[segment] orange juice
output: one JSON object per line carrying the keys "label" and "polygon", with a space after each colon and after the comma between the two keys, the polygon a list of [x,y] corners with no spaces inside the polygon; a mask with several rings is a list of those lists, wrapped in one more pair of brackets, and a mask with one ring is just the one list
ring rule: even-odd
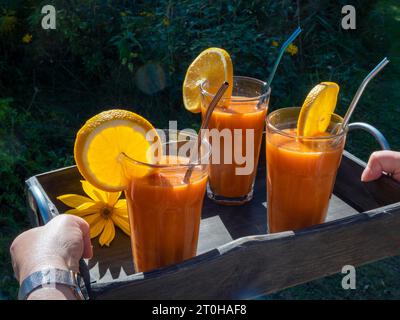
{"label": "orange juice", "polygon": [[296,139],[296,129],[285,129],[279,132],[270,131],[267,125],[267,141],[266,145],[267,165],[267,182],[268,232],[277,232],[300,229],[324,222],[333,188],[337,171],[342,155],[345,139],[337,136],[333,141],[326,132],[319,140]]}
{"label": "orange juice", "polygon": [[[210,132],[210,142],[212,146],[209,180],[207,191],[208,197],[220,204],[231,205],[237,205],[242,204],[252,199],[254,182],[257,169],[259,155],[271,89],[262,80],[241,76],[233,76],[232,95],[228,97],[223,97],[211,115],[208,128]],[[203,82],[200,87],[202,96],[201,107],[203,118],[214,95],[208,92],[208,82]]]}
{"label": "orange juice", "polygon": [[[127,110],[113,109],[96,115],[87,121],[77,134],[74,149],[74,156],[80,173],[94,186],[108,192],[118,192],[124,190],[129,214],[116,213],[113,219],[124,232],[128,232],[128,215],[129,220],[133,260],[137,273],[183,261],[194,256],[196,253],[202,205],[208,177],[210,146],[207,139],[184,130],[157,130],[144,118]],[[115,235],[111,233],[105,244],[112,241]],[[113,202],[115,197],[107,196],[108,202]]]}
{"label": "orange juice", "polygon": [[[209,129],[218,129],[220,132],[225,129],[229,130],[232,137],[232,144],[224,139],[221,139],[219,143],[219,150],[213,149],[212,153],[219,152],[220,156],[219,164],[212,162],[210,166],[209,181],[212,192],[216,195],[231,198],[237,198],[245,196],[251,192],[256,172],[264,127],[264,122],[267,109],[264,107],[258,108],[258,101],[247,101],[245,97],[237,97],[233,96],[228,106],[219,106],[213,111],[209,125]],[[254,139],[252,142],[253,153],[252,157],[253,165],[253,169],[250,174],[242,175],[237,174],[236,169],[245,166],[245,164],[239,164],[235,158],[235,150],[238,146],[235,142],[235,129],[240,129],[241,139],[240,147],[243,155],[247,154],[248,150],[246,143],[246,129],[254,129]],[[202,113],[204,118],[206,109],[202,107]],[[211,137],[211,145],[214,144]]]}
{"label": "orange juice", "polygon": [[[187,167],[167,167],[153,170],[150,174],[130,180],[129,189],[125,192],[130,220],[132,249],[136,272],[142,272],[177,263],[196,255],[202,206],[207,182],[207,170],[202,170],[195,167],[188,183],[183,182]],[[173,163],[168,156],[163,159],[163,163]],[[178,163],[187,163],[188,159],[180,159]]]}

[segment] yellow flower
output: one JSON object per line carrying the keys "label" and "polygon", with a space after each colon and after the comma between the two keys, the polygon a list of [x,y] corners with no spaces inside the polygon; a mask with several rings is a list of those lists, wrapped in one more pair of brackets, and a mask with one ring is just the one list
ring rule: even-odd
{"label": "yellow flower", "polygon": [[15,16],[11,15],[6,15],[2,17],[0,15],[0,34],[4,34],[11,33],[15,28],[17,22],[17,18]]}
{"label": "yellow flower", "polygon": [[122,231],[128,235],[130,235],[130,231],[129,220],[127,210],[126,200],[122,199],[118,200],[121,195],[121,192],[106,192],[96,188],[86,181],[81,180],[83,191],[90,197],[87,197],[75,194],[65,194],[56,198],[68,206],[75,208],[66,211],[65,214],[73,214],[81,217],[89,223],[90,227],[90,238],[94,238],[100,235],[99,242],[101,246],[106,245],[108,247],[115,236],[115,231],[114,224],[118,226]]}
{"label": "yellow flower", "polygon": [[168,27],[170,24],[170,22],[168,18],[166,17],[165,16],[162,22],[164,26]]}
{"label": "yellow flower", "polygon": [[279,43],[277,41],[273,40],[271,44],[272,46],[277,47],[279,46]]}
{"label": "yellow flower", "polygon": [[29,34],[25,34],[22,39],[22,42],[26,44],[30,43],[32,40],[32,35],[28,33]]}
{"label": "yellow flower", "polygon": [[291,44],[287,47],[286,52],[287,52],[291,54],[292,56],[297,54],[298,52],[298,47],[296,45],[292,44]]}
{"label": "yellow flower", "polygon": [[154,17],[154,14],[150,12],[142,11],[144,12],[140,12],[139,15],[141,16],[150,17]]}

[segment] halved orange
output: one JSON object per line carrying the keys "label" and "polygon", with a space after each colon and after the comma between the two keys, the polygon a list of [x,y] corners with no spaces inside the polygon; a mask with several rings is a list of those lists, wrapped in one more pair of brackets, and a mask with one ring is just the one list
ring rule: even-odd
{"label": "halved orange", "polygon": [[218,48],[209,48],[200,53],[200,54],[191,64],[187,70],[183,85],[183,101],[186,109],[193,113],[197,113],[201,112],[201,99],[200,86],[202,82],[207,81],[208,83],[208,92],[214,95],[226,80],[230,85],[223,96],[225,98],[230,98],[232,94],[233,78],[233,68],[230,56],[224,49]]}
{"label": "halved orange", "polygon": [[332,114],[333,114],[336,106],[338,93],[339,93],[339,86],[333,82],[322,82],[312,89],[307,96],[302,106],[299,116],[297,126],[297,132],[299,136],[310,137],[317,136],[323,134],[329,126]]}
{"label": "halved orange", "polygon": [[[146,135],[149,131],[154,129],[150,122],[135,113],[125,110],[114,109],[102,112],[89,119],[78,132],[75,140],[74,153],[75,161],[80,172],[84,178],[97,188],[110,192],[126,190],[129,179],[125,172],[125,167],[121,160],[121,155],[124,154],[133,159],[143,162],[150,163],[154,162],[151,155],[148,151],[152,142],[146,139]],[[135,175],[145,175],[147,172],[145,165],[137,169]]]}

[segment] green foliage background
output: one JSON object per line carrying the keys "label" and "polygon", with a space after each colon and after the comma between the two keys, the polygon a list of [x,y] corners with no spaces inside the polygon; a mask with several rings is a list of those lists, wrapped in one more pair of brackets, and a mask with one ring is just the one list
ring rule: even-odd
{"label": "green foliage background", "polygon": [[[266,79],[278,50],[271,41],[282,42],[300,24],[304,31],[295,43],[299,49],[296,55],[286,53],[277,72],[272,88],[271,110],[285,106],[300,105],[310,88],[320,81],[334,81],[340,83],[341,91],[337,112],[343,114],[360,82],[369,70],[387,54],[392,63],[370,84],[352,120],[369,122],[384,132],[394,148],[400,149],[400,137],[397,123],[400,95],[398,75],[400,58],[399,39],[400,5],[394,0],[363,0],[351,1],[357,10],[357,30],[345,31],[340,27],[341,9],[348,1],[288,1],[223,1],[185,0],[134,1],[56,0],[51,2],[57,10],[57,30],[45,30],[41,28],[41,9],[48,1],[26,0],[3,1],[0,5],[0,283],[0,298],[14,298],[17,286],[13,279],[8,249],[13,238],[29,226],[26,215],[24,193],[24,180],[32,175],[73,164],[72,152],[75,133],[86,119],[100,111],[112,107],[124,107],[141,114],[158,127],[165,127],[171,119],[178,120],[179,127],[199,127],[200,118],[183,110],[181,87],[188,64],[204,49],[213,46],[225,48],[232,56],[235,74]],[[399,266],[395,258],[360,268],[365,280],[362,286],[365,290],[349,293],[339,288],[340,279],[334,276],[276,294],[273,298],[398,298],[400,293],[394,275]],[[379,146],[365,133],[351,133],[346,148],[364,159]],[[31,41],[22,41],[27,34],[32,36]]]}

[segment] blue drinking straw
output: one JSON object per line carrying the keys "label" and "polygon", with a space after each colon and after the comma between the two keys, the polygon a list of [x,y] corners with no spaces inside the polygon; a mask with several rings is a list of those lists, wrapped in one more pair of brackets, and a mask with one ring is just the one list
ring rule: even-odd
{"label": "blue drinking straw", "polygon": [[295,39],[302,31],[301,27],[298,27],[291,35],[283,44],[281,47],[278,58],[276,60],[272,70],[267,81],[267,85],[265,91],[266,92],[267,92],[271,84],[275,74],[278,66],[284,53],[287,48]]}

